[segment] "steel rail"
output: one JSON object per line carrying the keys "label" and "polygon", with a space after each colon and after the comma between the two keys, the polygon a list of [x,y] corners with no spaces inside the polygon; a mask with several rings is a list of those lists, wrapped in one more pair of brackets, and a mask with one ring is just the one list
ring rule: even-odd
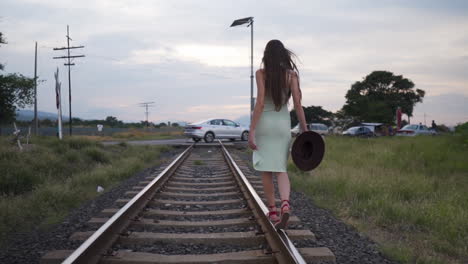
{"label": "steel rail", "polygon": [[156,190],[164,184],[170,174],[172,174],[175,170],[185,159],[193,148],[194,144],[192,144],[183,152],[157,176],[144,188],[137,194],[96,231],[70,255],[61,264],[81,263],[86,264],[98,263],[101,258],[118,238],[126,227],[129,225],[129,221],[136,218],[138,214],[147,204]]}
{"label": "steel rail", "polygon": [[223,149],[223,153],[227,162],[237,179],[247,197],[247,201],[259,223],[272,250],[272,252],[279,264],[287,263],[288,264],[292,263],[297,264],[306,264],[306,262],[292,242],[289,238],[284,230],[276,230],[275,226],[271,223],[267,217],[268,209],[262,200],[238,166],[221,141],[217,140]]}

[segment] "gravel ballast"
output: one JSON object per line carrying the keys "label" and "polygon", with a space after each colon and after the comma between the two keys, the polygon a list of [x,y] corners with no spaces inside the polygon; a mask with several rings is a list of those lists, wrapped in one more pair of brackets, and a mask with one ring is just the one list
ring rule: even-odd
{"label": "gravel ballast", "polygon": [[[196,242],[183,242],[176,239],[168,240],[164,242],[159,242],[145,243],[145,245],[136,244],[128,245],[114,245],[114,250],[122,249],[137,252],[155,253],[168,255],[191,254],[212,254],[228,252],[238,252],[248,250],[254,250],[266,248],[266,243],[255,243],[259,239],[251,240],[246,240],[241,243],[222,241],[208,239],[201,239]],[[217,183],[225,181],[219,179],[220,176],[229,178],[230,182],[234,180],[233,176],[224,160],[219,147],[210,147],[206,148],[195,148],[186,160],[170,179],[166,182],[166,186],[172,185],[173,179],[177,179],[182,174],[184,174],[183,178],[187,181],[193,183],[197,182],[202,188],[207,188],[207,184]],[[182,191],[172,190],[164,187],[154,195],[153,202],[162,198],[169,199],[180,202],[189,201],[207,201],[240,200],[236,204],[238,208],[246,208],[247,204],[243,198],[239,189],[235,188],[228,191],[222,190],[218,190],[214,192],[198,191]],[[201,228],[187,227],[180,228],[168,227],[163,228],[158,226],[147,228],[143,226],[130,225],[129,229],[133,231],[142,230],[147,232],[152,231],[156,231],[168,234],[180,234],[189,236],[195,234],[217,234],[229,232],[256,232],[256,226],[253,220],[250,224],[239,226],[235,225],[224,227],[207,225]],[[177,215],[168,215],[148,216],[142,215],[147,219],[164,220],[189,223],[205,223],[209,221],[217,221],[244,218],[248,216],[237,214],[207,214],[195,216]],[[178,212],[189,212],[205,211],[204,206],[196,205],[190,205],[176,206],[170,204],[163,209]],[[226,210],[226,205],[221,203],[209,206],[213,210]],[[166,193],[177,194],[188,194],[188,197],[178,196],[162,195]],[[194,161],[202,161],[197,165]],[[212,196],[205,196],[208,194]]]}

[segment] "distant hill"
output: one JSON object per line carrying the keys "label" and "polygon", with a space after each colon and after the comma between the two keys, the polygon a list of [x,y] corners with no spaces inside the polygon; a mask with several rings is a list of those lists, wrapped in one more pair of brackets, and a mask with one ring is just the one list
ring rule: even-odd
{"label": "distant hill", "polygon": [[[16,119],[20,121],[32,121],[34,118],[34,110],[27,110],[21,109],[23,110],[18,110],[16,113]],[[48,112],[38,111],[38,119],[41,120],[49,119],[52,120],[56,120],[57,118],[57,113],[52,113]],[[62,120],[64,121],[68,121],[68,117],[64,115],[62,115]]]}

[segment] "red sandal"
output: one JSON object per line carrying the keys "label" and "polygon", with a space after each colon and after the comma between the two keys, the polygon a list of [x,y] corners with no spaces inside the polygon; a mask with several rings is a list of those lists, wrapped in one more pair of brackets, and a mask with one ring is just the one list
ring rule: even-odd
{"label": "red sandal", "polygon": [[275,225],[277,229],[286,229],[290,215],[290,211],[291,211],[290,207],[289,200],[282,200],[281,211],[281,218],[279,222]]}
{"label": "red sandal", "polygon": [[275,225],[279,222],[280,222],[280,218],[276,209],[276,206],[268,206],[269,210],[268,214],[267,215],[268,219]]}

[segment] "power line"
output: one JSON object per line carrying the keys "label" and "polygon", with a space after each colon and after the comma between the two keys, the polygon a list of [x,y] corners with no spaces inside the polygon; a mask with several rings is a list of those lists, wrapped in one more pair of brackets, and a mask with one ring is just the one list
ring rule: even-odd
{"label": "power line", "polygon": [[69,27],[67,24],[67,36],[66,34],[67,42],[67,47],[55,48],[52,49],[55,50],[67,50],[67,56],[53,57],[53,59],[67,59],[68,63],[63,64],[68,67],[68,71],[69,91],[69,131],[70,137],[72,134],[72,122],[71,91],[71,66],[74,66],[75,64],[71,62],[71,59],[85,57],[85,55],[70,55],[70,50],[73,49],[77,49],[84,48],[84,46],[74,46],[70,47],[70,40],[72,40],[69,33]]}
{"label": "power line", "polygon": [[148,117],[149,113],[148,108],[150,107],[154,107],[154,105],[152,105],[156,102],[142,102],[144,103],[139,103],[140,108],[141,107],[145,107],[146,109],[145,113],[146,115],[146,123],[147,127],[149,126]]}

